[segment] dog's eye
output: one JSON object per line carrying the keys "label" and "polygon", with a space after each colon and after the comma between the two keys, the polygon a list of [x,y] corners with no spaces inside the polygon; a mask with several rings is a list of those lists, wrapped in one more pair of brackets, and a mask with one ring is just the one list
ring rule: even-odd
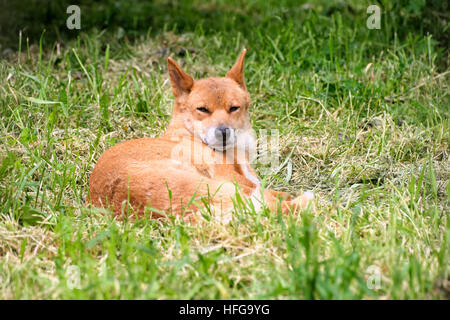
{"label": "dog's eye", "polygon": [[210,113],[210,111],[205,107],[200,107],[198,108],[197,109],[197,110],[203,113]]}
{"label": "dog's eye", "polygon": [[231,113],[236,111],[240,109],[240,107],[238,106],[232,106],[231,108],[230,106],[229,112]]}

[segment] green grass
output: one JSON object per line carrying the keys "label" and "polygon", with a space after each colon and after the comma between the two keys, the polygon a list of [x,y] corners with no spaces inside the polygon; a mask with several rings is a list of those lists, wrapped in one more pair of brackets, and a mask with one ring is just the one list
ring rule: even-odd
{"label": "green grass", "polygon": [[[449,72],[441,62],[449,59],[431,33],[398,23],[403,11],[395,11],[392,3],[383,0],[382,30],[366,29],[368,3],[321,1],[309,6],[287,1],[249,1],[246,5],[225,1],[212,3],[164,4],[153,0],[150,8],[129,6],[117,23],[129,21],[124,29],[110,24],[104,32],[86,12],[84,23],[92,27],[75,32],[62,43],[43,35],[40,43],[17,38],[18,47],[0,62],[0,298],[7,299],[250,299],[449,299],[450,186],[449,182]],[[267,210],[257,212],[237,206],[234,220],[227,226],[211,220],[194,226],[179,221],[165,222],[143,219],[136,221],[117,221],[108,213],[85,206],[89,175],[101,152],[124,140],[161,134],[170,120],[172,101],[166,66],[167,55],[174,57],[193,77],[224,76],[244,46],[248,49],[245,78],[252,97],[252,121],[255,129],[278,129],[280,133],[280,166],[263,176],[268,187],[293,193],[311,189],[317,194],[317,211],[284,218]],[[80,289],[69,287],[71,265],[80,268]],[[372,267],[381,272],[379,289],[369,288]],[[141,26],[153,8],[158,8],[147,27]],[[258,172],[265,172],[263,164],[257,165]]]}

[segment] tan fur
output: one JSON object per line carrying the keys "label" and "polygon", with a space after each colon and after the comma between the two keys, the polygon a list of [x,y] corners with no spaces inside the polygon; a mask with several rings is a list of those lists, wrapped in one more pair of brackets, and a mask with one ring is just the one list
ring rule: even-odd
{"label": "tan fur", "polygon": [[[216,133],[217,127],[227,127],[238,137],[237,132],[246,132],[251,129],[248,112],[250,97],[246,89],[243,71],[245,48],[236,63],[224,78],[209,78],[196,81],[182,70],[170,57],[168,61],[168,68],[172,86],[172,91],[176,98],[171,122],[164,135],[159,138],[144,138],[123,142],[107,150],[99,159],[90,177],[89,201],[95,206],[109,208],[117,215],[128,213],[143,215],[146,209],[155,217],[161,217],[164,213],[189,216],[197,211],[208,202],[217,214],[232,212],[233,204],[232,199],[238,191],[250,202],[261,202],[259,180],[248,162],[249,156],[246,150],[241,150],[237,144],[219,152],[216,145],[209,143],[211,132]],[[281,203],[281,209],[285,214],[298,208],[305,208],[311,200],[311,194],[306,194],[291,201],[289,194],[272,190],[264,190],[264,199],[270,210],[276,210]],[[232,141],[233,134],[229,136],[218,136],[225,141]],[[199,111],[200,106],[208,109],[208,113]],[[231,111],[232,106],[240,107],[235,111]]]}

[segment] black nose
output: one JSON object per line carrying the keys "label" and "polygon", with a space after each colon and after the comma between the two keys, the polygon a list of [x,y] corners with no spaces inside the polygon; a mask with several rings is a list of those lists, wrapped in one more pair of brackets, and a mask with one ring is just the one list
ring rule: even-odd
{"label": "black nose", "polygon": [[227,127],[219,127],[215,129],[215,135],[217,139],[223,141],[223,142],[227,141],[230,136],[231,132],[231,130]]}

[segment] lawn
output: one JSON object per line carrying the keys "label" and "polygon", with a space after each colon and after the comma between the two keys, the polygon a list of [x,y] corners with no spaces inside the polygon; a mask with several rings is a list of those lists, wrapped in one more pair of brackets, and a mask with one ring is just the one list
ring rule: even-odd
{"label": "lawn", "polygon": [[[67,2],[17,2],[1,31],[0,96],[0,299],[450,299],[449,256],[450,229],[449,140],[449,93],[448,12],[439,1],[381,1],[381,29],[367,29],[369,1],[248,1],[242,4],[238,1],[107,1],[91,4],[81,0],[81,30],[66,30]],[[166,62],[169,55],[195,78],[225,75],[243,48],[247,48],[246,81],[252,99],[251,116],[254,129],[277,130],[279,138],[273,152],[274,163],[256,162],[256,169],[267,187],[296,194],[306,190],[314,190],[316,210],[285,216],[264,209],[255,212],[237,200],[233,222],[225,226],[205,213],[205,221],[195,226],[176,219],[167,221],[115,219],[110,212],[86,206],[89,175],[102,152],[119,142],[135,138],[160,136],[169,122],[173,102]],[[21,22],[29,26],[18,33]]]}

